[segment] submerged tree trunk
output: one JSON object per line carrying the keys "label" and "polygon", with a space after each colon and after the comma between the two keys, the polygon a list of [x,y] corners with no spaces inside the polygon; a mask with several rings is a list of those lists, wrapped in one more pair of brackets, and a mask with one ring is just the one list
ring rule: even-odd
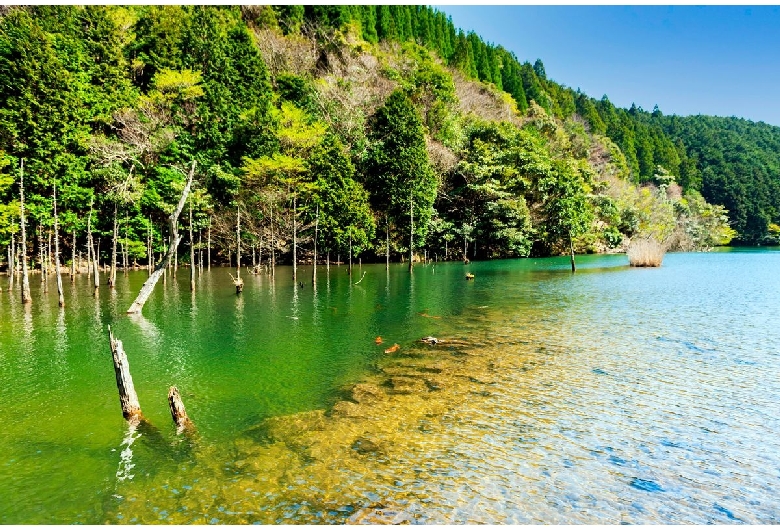
{"label": "submerged tree trunk", "polygon": [[113,222],[112,251],[111,256],[111,262],[109,272],[109,276],[107,284],[111,288],[115,288],[116,280],[117,243],[118,235],[118,221],[117,217],[118,213],[118,205],[115,203]]}
{"label": "submerged tree trunk", "polygon": [[64,307],[65,305],[60,268],[59,249],[58,217],[57,212],[56,179],[53,184],[53,203],[54,225],[54,239],[55,249],[54,264],[55,268],[59,307]]}
{"label": "submerged tree trunk", "polygon": [[410,273],[413,269],[414,254],[413,247],[413,234],[414,230],[413,207],[413,199],[410,193],[410,252],[409,269]]}
{"label": "submerged tree trunk", "polygon": [[11,242],[7,249],[8,253],[8,268],[9,282],[8,291],[11,292],[13,291],[15,272],[15,238],[12,234],[11,238]]}
{"label": "submerged tree trunk", "polygon": [[313,250],[314,254],[313,257],[312,280],[312,286],[314,289],[316,284],[317,262],[317,247],[318,229],[319,207],[317,204],[316,208],[315,223],[315,229]]}
{"label": "submerged tree trunk", "polygon": [[572,273],[576,273],[575,257],[572,237],[570,232],[569,236],[570,248],[570,253],[571,265]]}
{"label": "submerged tree trunk", "polygon": [[274,222],[274,218],[273,205],[271,205],[271,217],[270,215],[271,223],[271,275],[273,279],[275,276],[275,241]]}
{"label": "submerged tree trunk", "polygon": [[173,421],[177,428],[177,434],[180,434],[185,431],[194,429],[194,425],[187,415],[187,414],[178,389],[176,386],[171,386],[168,395],[169,406]]}
{"label": "submerged tree trunk", "polygon": [[237,245],[237,261],[236,265],[237,269],[237,278],[240,279],[241,256],[240,233],[240,207],[239,205],[237,213],[236,235],[237,241],[236,239]]}
{"label": "submerged tree trunk", "polygon": [[157,266],[152,274],[143,285],[136,299],[127,311],[127,313],[139,313],[148,298],[151,294],[159,278],[163,273],[174,252],[181,238],[178,234],[177,226],[178,224],[178,218],[183,208],[189,192],[193,177],[195,172],[196,162],[193,161],[187,181],[178,204],[176,208],[169,218],[171,231],[169,247],[165,257]]}
{"label": "submerged tree trunk", "polygon": [[24,207],[24,194],[23,181],[24,159],[21,160],[20,181],[20,213],[21,235],[22,239],[21,244],[21,251],[20,255],[22,263],[21,303],[25,304],[32,302],[30,292],[26,251],[27,251],[26,240],[26,225]]}
{"label": "submerged tree trunk", "polygon": [[141,420],[142,416],[140,405],[138,399],[133,383],[126,354],[121,340],[115,338],[111,330],[110,325],[108,327],[110,346],[112,354],[117,386],[118,390],[123,417],[129,421]]}
{"label": "submerged tree trunk", "polygon": [[297,282],[297,207],[297,198],[294,194],[293,199],[293,261],[293,279],[294,283]]}
{"label": "submerged tree trunk", "polygon": [[190,290],[194,292],[195,290],[195,246],[193,237],[192,214],[192,202],[190,199],[189,204],[189,231],[190,253],[190,267],[191,271],[190,276]]}
{"label": "submerged tree trunk", "polygon": [[123,259],[123,265],[124,273],[127,274],[128,270],[128,261],[129,255],[128,257],[129,252],[128,245],[128,218],[126,213],[125,222],[125,226],[124,239],[122,247]]}
{"label": "submerged tree trunk", "polygon": [[97,243],[93,250],[93,258],[94,288],[94,293],[96,294],[99,288],[99,251],[100,237]]}
{"label": "submerged tree trunk", "polygon": [[92,198],[90,204],[90,210],[89,215],[87,221],[87,270],[88,278],[92,277],[93,244],[93,240],[91,228],[91,220],[93,209],[94,198]]}
{"label": "submerged tree trunk", "polygon": [[72,248],[71,271],[71,283],[75,282],[75,276],[77,268],[76,265],[76,232],[77,231],[73,230],[72,235]]}
{"label": "submerged tree trunk", "polygon": [[240,277],[241,248],[240,245],[240,205],[237,212],[236,236],[237,250],[237,274],[236,278],[231,275],[237,295],[241,293],[243,289],[243,281]]}
{"label": "submerged tree trunk", "polygon": [[153,265],[154,261],[153,250],[153,237],[151,217],[150,215],[149,219],[149,223],[147,233],[147,262],[148,277],[152,274]]}

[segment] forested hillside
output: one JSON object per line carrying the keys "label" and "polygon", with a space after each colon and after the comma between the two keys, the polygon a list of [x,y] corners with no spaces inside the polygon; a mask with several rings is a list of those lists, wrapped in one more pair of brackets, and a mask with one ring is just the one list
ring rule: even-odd
{"label": "forested hillside", "polygon": [[[683,118],[614,107],[606,98],[594,99],[546,79],[543,62],[520,62],[512,53],[456,29],[444,13],[422,6],[272,6],[214,7],[192,6],[38,6],[3,8],[0,23],[0,247],[7,247],[12,260],[19,255],[21,180],[23,174],[29,260],[46,262],[54,227],[54,186],[57,190],[58,231],[66,262],[86,252],[90,233],[104,263],[113,259],[114,241],[123,262],[146,264],[150,251],[157,260],[169,241],[167,218],[178,199],[193,161],[197,170],[190,202],[194,237],[184,237],[178,258],[208,247],[212,262],[229,262],[240,244],[246,265],[272,264],[312,258],[315,246],[321,258],[408,259],[410,255],[440,259],[510,257],[557,254],[574,247],[579,252],[618,250],[631,238],[655,238],[671,249],[699,249],[728,243],[736,233],[728,226],[725,207],[740,242],[768,242],[777,232],[779,128],[739,120],[702,117]],[[188,208],[179,222],[189,224]]]}

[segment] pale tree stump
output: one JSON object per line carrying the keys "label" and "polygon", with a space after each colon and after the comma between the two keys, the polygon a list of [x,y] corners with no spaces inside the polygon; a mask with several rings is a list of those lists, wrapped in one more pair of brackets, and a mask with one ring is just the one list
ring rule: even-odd
{"label": "pale tree stump", "polygon": [[168,397],[169,405],[173,421],[177,427],[177,433],[180,433],[184,431],[194,431],[194,425],[187,415],[186,411],[179,392],[177,386],[171,386],[169,390]]}
{"label": "pale tree stump", "polygon": [[108,326],[110,345],[112,353],[115,373],[117,385],[123,417],[129,421],[140,421],[142,417],[139,401],[135,390],[130,372],[128,360],[121,340],[115,338],[111,330],[110,326]]}

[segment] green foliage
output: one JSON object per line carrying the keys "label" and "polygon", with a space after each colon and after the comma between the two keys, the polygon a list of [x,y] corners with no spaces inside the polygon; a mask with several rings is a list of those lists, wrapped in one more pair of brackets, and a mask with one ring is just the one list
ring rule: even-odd
{"label": "green foliage", "polygon": [[396,90],[371,118],[369,140],[372,142],[364,165],[363,176],[366,187],[370,193],[372,206],[377,210],[385,211],[395,229],[396,242],[401,249],[410,232],[410,208],[413,203],[414,215],[414,234],[418,245],[423,245],[433,210],[433,203],[436,197],[437,181],[428,161],[423,128],[419,114],[411,100],[401,90]]}
{"label": "green foliage", "polygon": [[[453,257],[468,247],[470,257],[508,257],[562,252],[572,239],[579,249],[615,248],[624,237],[651,233],[681,248],[702,248],[737,241],[768,243],[780,240],[779,128],[733,119],[665,116],[660,110],[618,109],[605,97],[598,101],[548,79],[541,60],[521,63],[513,53],[456,28],[443,12],[427,6],[393,5],[385,6],[38,6],[9,8],[0,22],[0,246],[18,227],[18,165],[25,160],[25,199],[31,231],[51,228],[52,186],[56,179],[61,229],[76,233],[81,247],[91,204],[93,231],[106,239],[112,232],[115,205],[123,222],[122,239],[132,257],[142,259],[149,223],[159,246],[167,233],[166,217],[178,200],[189,164],[196,159],[198,171],[192,196],[196,230],[204,227],[211,216],[217,246],[235,245],[234,216],[240,204],[245,238],[278,252],[289,252],[293,226],[302,245],[311,244],[314,221],[318,223],[318,245],[324,250],[344,250],[350,239],[356,252],[384,245],[384,225],[389,226],[395,251],[407,251],[413,206],[415,248]],[[452,67],[489,86],[480,87],[508,110],[515,123],[489,123],[460,113]],[[288,40],[281,53],[301,53],[299,33],[313,37],[312,48],[330,67],[279,73],[271,81],[261,51],[262,37]],[[380,49],[380,80],[355,78],[355,61]],[[383,40],[399,43],[391,46],[371,46]]]}

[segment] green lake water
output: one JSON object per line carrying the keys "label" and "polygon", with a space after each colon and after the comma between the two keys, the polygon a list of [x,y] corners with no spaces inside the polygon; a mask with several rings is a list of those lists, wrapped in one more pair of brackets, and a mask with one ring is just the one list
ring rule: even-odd
{"label": "green lake water", "polygon": [[[236,297],[227,268],[204,270],[191,294],[188,268],[159,284],[139,317],[124,314],[148,274],[141,270],[119,275],[115,291],[102,284],[95,298],[87,275],[64,279],[66,307],[60,310],[53,276],[43,294],[39,274],[31,277],[33,303],[25,308],[0,278],[0,524],[201,523],[589,523],[780,524],[780,251],[764,249],[667,255],[660,269],[632,269],[623,255],[579,257],[577,274],[570,274],[568,258],[418,265],[411,276],[402,264],[355,266],[351,279],[344,266],[319,267],[316,289],[311,285],[311,266],[299,268],[300,289],[292,281],[290,268],[278,267],[276,277],[244,275],[244,292]],[[147,425],[132,428],[121,416],[106,326],[123,342]],[[177,436],[168,411],[167,390],[176,384],[198,433]],[[433,347],[417,339],[431,335],[446,341]]]}

